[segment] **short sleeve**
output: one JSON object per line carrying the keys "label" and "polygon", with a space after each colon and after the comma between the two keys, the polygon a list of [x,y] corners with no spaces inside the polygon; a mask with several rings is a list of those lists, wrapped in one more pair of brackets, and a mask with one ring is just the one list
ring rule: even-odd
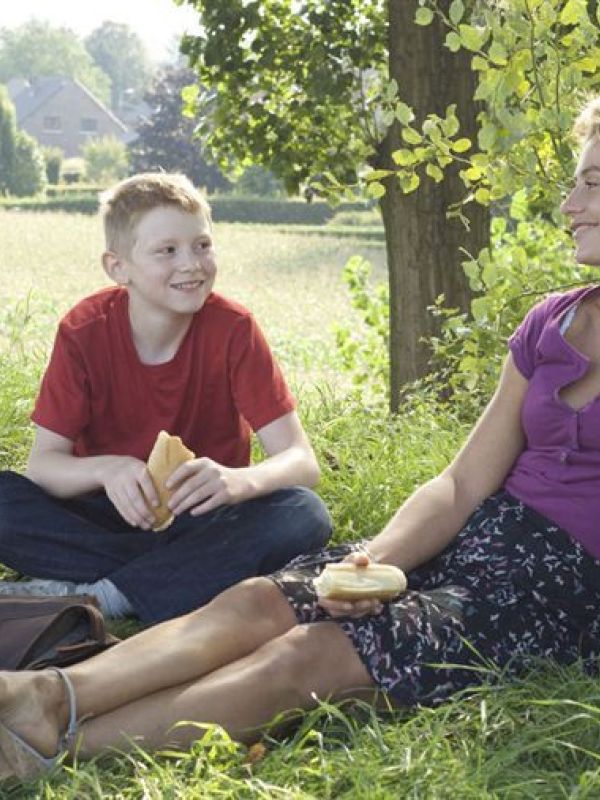
{"label": "short sleeve", "polygon": [[37,424],[69,439],[75,441],[85,427],[89,424],[90,414],[89,382],[83,358],[79,348],[67,328],[61,324],[58,329],[49,363],[44,374],[31,418]]}
{"label": "short sleeve", "polygon": [[237,409],[255,431],[295,409],[296,405],[295,400],[288,387],[281,370],[275,359],[263,334],[252,315],[248,314],[238,319],[230,343],[228,355],[228,367],[232,393]]}
{"label": "short sleeve", "polygon": [[508,341],[508,345],[516,366],[526,379],[530,379],[535,369],[537,354],[537,346],[545,326],[564,308],[568,299],[565,295],[550,295],[532,308],[527,314]]}

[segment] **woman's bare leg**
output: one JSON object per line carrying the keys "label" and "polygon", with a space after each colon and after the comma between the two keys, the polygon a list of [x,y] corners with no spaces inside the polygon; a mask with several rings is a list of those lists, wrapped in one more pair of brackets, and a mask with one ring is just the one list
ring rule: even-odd
{"label": "woman's bare leg", "polygon": [[[241,658],[295,625],[295,617],[283,595],[271,580],[256,577],[224,592],[202,609],[146,630],[95,657],[66,669],[76,692],[78,718],[101,715],[123,705],[168,688],[193,681],[219,667]],[[56,751],[60,733],[64,731],[69,716],[64,687],[58,675],[47,672],[3,673],[0,677],[0,719],[46,756]]]}
{"label": "woman's bare leg", "polygon": [[313,707],[317,698],[339,697],[344,694],[370,698],[376,694],[373,683],[351,642],[335,622],[324,622],[300,626],[267,643],[251,654],[200,679],[144,697],[84,723],[81,727],[81,745],[78,752],[84,758],[103,752],[109,748],[130,749],[132,741],[150,750],[166,746],[186,747],[194,740],[201,738],[203,731],[198,725],[176,725],[179,721],[211,722],[220,724],[238,741],[253,741],[257,737],[256,729],[266,724],[280,712]]}

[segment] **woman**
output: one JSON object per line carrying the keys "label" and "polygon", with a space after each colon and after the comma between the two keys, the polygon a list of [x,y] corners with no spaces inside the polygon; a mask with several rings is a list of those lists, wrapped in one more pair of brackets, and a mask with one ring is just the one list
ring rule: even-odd
{"label": "woman", "polygon": [[[600,285],[549,297],[533,309],[510,340],[510,349],[496,393],[461,451],[445,471],[417,491],[367,546],[347,545],[298,559],[271,577],[248,580],[226,591],[201,610],[149,629],[92,659],[62,671],[3,673],[0,677],[0,743],[5,758],[19,775],[29,775],[50,765],[55,754],[76,746],[80,757],[90,757],[110,747],[126,748],[134,741],[151,750],[167,745],[185,747],[203,734],[199,727],[174,724],[183,719],[219,723],[240,741],[252,741],[258,729],[283,710],[312,707],[318,698],[353,696],[372,698],[382,690],[397,704],[435,703],[481,680],[481,661],[514,674],[532,657],[549,656],[564,664],[599,654],[600,538],[595,533],[600,501]],[[574,187],[561,208],[571,221],[578,262],[600,265],[600,100],[585,108],[576,125],[585,140]],[[371,559],[400,566],[409,576],[409,592],[391,603],[317,601],[312,581],[326,562],[345,558],[364,564]]]}

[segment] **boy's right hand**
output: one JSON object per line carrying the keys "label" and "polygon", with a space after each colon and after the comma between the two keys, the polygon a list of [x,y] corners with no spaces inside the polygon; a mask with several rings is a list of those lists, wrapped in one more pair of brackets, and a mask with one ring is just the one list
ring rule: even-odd
{"label": "boy's right hand", "polygon": [[149,530],[155,522],[154,514],[151,508],[159,506],[159,499],[145,462],[130,456],[115,456],[104,467],[102,472],[101,481],[107,495],[117,510],[127,523],[135,527],[139,527],[145,530]]}

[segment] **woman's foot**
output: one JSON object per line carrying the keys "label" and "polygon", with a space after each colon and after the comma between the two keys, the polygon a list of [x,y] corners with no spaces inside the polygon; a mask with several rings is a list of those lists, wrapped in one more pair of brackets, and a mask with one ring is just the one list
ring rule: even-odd
{"label": "woman's foot", "polygon": [[69,715],[68,710],[69,705],[64,683],[60,675],[54,671],[47,671],[0,672],[0,723],[11,732],[19,737],[43,757],[52,757],[56,755],[60,746],[62,735],[67,727]]}

